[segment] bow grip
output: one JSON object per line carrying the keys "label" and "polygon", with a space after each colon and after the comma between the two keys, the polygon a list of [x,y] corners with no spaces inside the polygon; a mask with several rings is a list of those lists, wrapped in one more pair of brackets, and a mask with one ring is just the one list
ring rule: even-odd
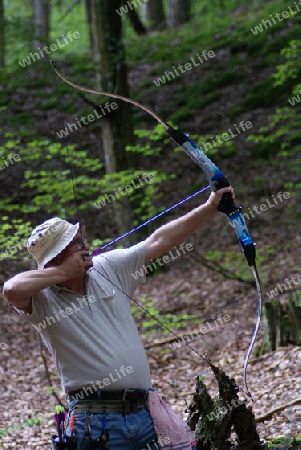
{"label": "bow grip", "polygon": [[[239,210],[239,207],[236,206],[232,198],[231,192],[227,192],[223,194],[223,195],[218,206],[218,211],[219,211],[227,215],[229,215]],[[230,185],[227,179],[228,178],[222,177],[224,178],[217,178],[219,179],[214,182],[214,190],[216,191],[221,189],[225,187],[229,187]]]}
{"label": "bow grip", "polygon": [[[231,192],[227,192],[223,194],[218,207],[218,210],[223,213],[229,218],[231,226],[234,228],[235,232],[240,243],[249,266],[254,266],[256,258],[256,252],[255,245],[249,233],[242,211],[242,207],[236,205],[232,198]],[[219,171],[213,179],[213,184],[212,186],[215,191],[219,190],[230,185],[226,177]]]}

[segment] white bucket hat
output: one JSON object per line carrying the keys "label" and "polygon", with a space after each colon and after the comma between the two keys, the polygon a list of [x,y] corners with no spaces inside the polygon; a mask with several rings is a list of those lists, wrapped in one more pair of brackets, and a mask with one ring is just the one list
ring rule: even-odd
{"label": "white bucket hat", "polygon": [[38,263],[38,269],[43,269],[48,262],[49,262],[64,250],[67,246],[74,238],[80,229],[80,222],[74,225],[60,218],[56,217],[44,222],[33,230],[31,235],[28,240],[27,245],[27,249],[28,251]]}

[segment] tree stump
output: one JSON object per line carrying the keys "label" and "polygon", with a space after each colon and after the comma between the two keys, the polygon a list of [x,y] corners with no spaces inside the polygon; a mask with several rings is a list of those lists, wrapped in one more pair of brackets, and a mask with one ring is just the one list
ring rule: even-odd
{"label": "tree stump", "polygon": [[[213,400],[210,396],[204,383],[197,376],[196,381],[196,392],[193,397],[192,404],[188,407],[189,413],[187,422],[190,427],[195,433],[197,444],[197,450],[263,450],[267,448],[265,444],[261,441],[256,429],[255,418],[251,407],[246,407],[246,400],[240,400],[237,394],[238,387],[234,379],[230,379],[223,371],[212,364],[210,360],[207,360],[214,374],[219,386],[219,394],[217,398]],[[237,439],[237,445],[230,442],[232,428],[233,426]]]}
{"label": "tree stump", "polygon": [[301,298],[300,291],[295,291],[286,304],[281,304],[280,299],[278,298],[274,298],[264,302],[264,346],[262,349],[262,353],[268,351],[272,351],[281,346],[286,346],[290,343],[296,345],[301,345]]}

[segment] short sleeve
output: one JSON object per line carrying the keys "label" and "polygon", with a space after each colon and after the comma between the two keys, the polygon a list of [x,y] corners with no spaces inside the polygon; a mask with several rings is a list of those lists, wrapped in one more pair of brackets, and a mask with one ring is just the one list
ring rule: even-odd
{"label": "short sleeve", "polygon": [[32,299],[32,312],[31,314],[17,308],[18,307],[12,306],[16,313],[17,313],[26,321],[32,324],[36,324],[40,322],[45,316],[46,315],[45,308],[45,304],[46,296],[43,291],[41,291],[33,296]]}
{"label": "short sleeve", "polygon": [[131,297],[139,283],[144,283],[146,279],[145,260],[145,240],[139,243],[126,249],[119,249],[113,250],[107,253],[96,256],[93,260],[94,267],[98,270],[101,271],[103,263],[109,264],[116,274],[119,279],[121,284],[128,295]]}

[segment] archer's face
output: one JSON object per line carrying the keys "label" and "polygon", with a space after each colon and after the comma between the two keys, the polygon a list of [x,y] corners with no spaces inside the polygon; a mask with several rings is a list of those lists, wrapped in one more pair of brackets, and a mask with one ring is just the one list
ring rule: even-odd
{"label": "archer's face", "polygon": [[55,265],[59,265],[61,264],[69,257],[74,253],[79,252],[79,253],[86,252],[89,250],[89,246],[82,233],[78,232],[74,238],[62,252],[58,255],[50,262],[49,261],[48,266]]}

